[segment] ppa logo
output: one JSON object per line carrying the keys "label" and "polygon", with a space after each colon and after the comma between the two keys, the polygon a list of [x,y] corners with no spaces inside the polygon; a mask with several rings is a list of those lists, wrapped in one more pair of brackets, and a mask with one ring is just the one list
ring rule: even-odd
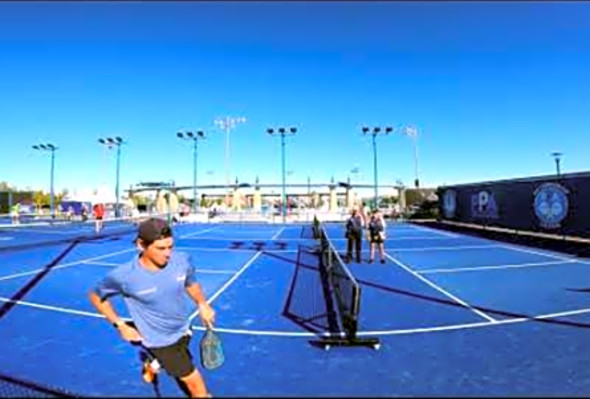
{"label": "ppa logo", "polygon": [[473,217],[490,218],[498,218],[498,210],[497,203],[493,194],[487,191],[483,190],[476,194],[471,196],[471,211]]}
{"label": "ppa logo", "polygon": [[568,196],[569,192],[566,188],[559,184],[555,183],[544,183],[535,190],[534,195],[534,210],[541,226],[548,229],[552,229],[560,227],[562,222],[568,214],[569,206]]}

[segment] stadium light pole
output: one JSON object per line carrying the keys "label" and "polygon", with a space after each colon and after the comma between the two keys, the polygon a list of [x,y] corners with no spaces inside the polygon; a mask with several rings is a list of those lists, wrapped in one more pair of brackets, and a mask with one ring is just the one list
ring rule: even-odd
{"label": "stadium light pole", "polygon": [[377,157],[376,136],[379,134],[383,134],[388,135],[394,131],[393,127],[387,126],[382,130],[382,128],[378,126],[371,128],[363,126],[362,131],[364,135],[370,134],[372,137],[373,150],[374,166],[373,164],[374,172],[374,206],[376,210],[378,207],[378,185],[377,162]]}
{"label": "stadium light pole", "polygon": [[412,125],[409,125],[401,129],[402,133],[407,136],[411,138],[413,142],[414,156],[415,182],[414,180],[415,188],[419,188],[419,180],[418,163],[417,140],[418,136],[418,132],[416,127]]}
{"label": "stadium light pole", "polygon": [[230,183],[230,154],[229,156],[230,148],[230,132],[235,128],[237,124],[246,122],[246,117],[231,117],[227,116],[223,118],[219,118],[214,121],[215,125],[219,126],[226,134],[225,157],[226,181],[226,190],[229,189]]}
{"label": "stadium light pole", "polygon": [[50,206],[51,218],[55,218],[55,213],[54,190],[54,173],[55,155],[55,151],[59,148],[52,144],[40,144],[38,145],[33,145],[32,148],[36,150],[43,151],[47,151],[51,152],[51,158],[50,181]]}
{"label": "stadium light pole", "polygon": [[121,137],[117,136],[113,138],[112,137],[102,138],[98,140],[100,144],[105,145],[110,149],[114,146],[118,147],[117,148],[116,163],[116,179],[115,194],[116,198],[115,213],[115,217],[119,217],[120,213],[119,204],[119,191],[120,169],[120,157],[121,145],[125,143]]}
{"label": "stadium light pole", "polygon": [[286,182],[285,149],[285,135],[289,134],[294,135],[297,131],[296,127],[291,127],[287,128],[283,127],[277,128],[268,128],[267,133],[271,135],[280,134],[281,138],[282,169],[282,207],[283,223],[286,223]]}
{"label": "stadium light pole", "polygon": [[554,157],[556,168],[557,177],[560,177],[560,164],[561,156],[564,155],[560,152],[554,152],[550,154]]}
{"label": "stadium light pole", "polygon": [[177,132],[177,137],[183,140],[189,140],[193,142],[193,213],[196,213],[198,208],[197,189],[197,153],[198,147],[197,145],[198,139],[205,139],[205,133],[201,130],[194,132],[189,131],[187,132]]}

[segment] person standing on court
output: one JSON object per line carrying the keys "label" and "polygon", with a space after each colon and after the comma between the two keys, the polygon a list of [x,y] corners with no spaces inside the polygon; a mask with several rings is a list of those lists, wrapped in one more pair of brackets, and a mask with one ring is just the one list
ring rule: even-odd
{"label": "person standing on court", "polygon": [[12,224],[14,224],[16,225],[20,223],[19,219],[20,213],[20,202],[19,204],[18,202],[11,206],[11,214]]}
{"label": "person standing on court", "polygon": [[363,225],[365,226],[366,230],[366,235],[367,241],[371,242],[370,241],[370,238],[369,233],[368,226],[370,218],[367,214],[366,208],[366,204],[362,201],[359,208],[359,212],[363,220]]}
{"label": "person standing on court", "polygon": [[346,233],[345,235],[347,239],[347,251],[346,262],[349,263],[352,261],[353,255],[353,247],[355,248],[356,258],[356,263],[361,263],[361,256],[362,240],[363,230],[365,225],[363,216],[361,215],[359,210],[355,207],[354,207],[350,216],[346,223]]}
{"label": "person standing on court", "polygon": [[378,245],[379,248],[380,260],[381,264],[385,263],[385,258],[384,243],[386,236],[385,234],[386,224],[382,214],[379,209],[375,209],[370,219],[368,227],[369,231],[370,249],[370,258],[369,263],[373,263],[375,253],[375,249]]}
{"label": "person standing on court", "polygon": [[93,206],[93,214],[95,222],[95,232],[97,233],[101,231],[103,227],[104,207],[103,203],[98,203]]}
{"label": "person standing on court", "polygon": [[[215,312],[207,302],[197,279],[195,269],[186,253],[173,252],[173,237],[171,228],[163,219],[150,218],[139,224],[136,245],[141,253],[128,262],[115,268],[99,281],[89,294],[90,301],[96,308],[118,331],[123,339],[130,342],[141,342],[143,346],[149,349],[163,369],[176,380],[180,387],[192,397],[208,397],[208,392],[203,379],[193,362],[189,347],[192,332],[190,328],[190,308],[184,299],[187,294],[197,305],[202,323],[210,329],[214,324]],[[122,295],[133,322],[133,326],[124,322],[116,313],[109,301],[113,295]]]}

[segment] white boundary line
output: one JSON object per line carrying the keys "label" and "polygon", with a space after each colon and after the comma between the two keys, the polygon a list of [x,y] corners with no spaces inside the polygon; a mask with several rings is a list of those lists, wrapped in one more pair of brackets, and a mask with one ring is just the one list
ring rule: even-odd
{"label": "white boundary line", "polygon": [[276,238],[284,231],[286,227],[282,227],[271,239],[272,240],[278,239]]}
{"label": "white boundary line", "polygon": [[[418,328],[391,330],[358,331],[358,336],[384,335],[400,335],[422,333],[430,333],[455,330],[462,330],[474,328],[513,324],[538,320],[545,320],[568,316],[590,313],[590,308],[579,309],[540,315],[532,317],[525,317],[499,320],[492,322],[478,322]],[[4,297],[0,297],[0,302],[9,303],[15,303],[16,305],[51,311],[61,313],[96,318],[105,318],[102,314],[65,308],[56,306],[46,305],[25,301],[15,301]],[[297,332],[262,330],[250,330],[216,327],[214,331],[233,334],[250,335],[259,335],[283,337],[315,337],[319,334],[308,332]],[[206,328],[199,326],[191,326],[195,330],[203,330]],[[123,318],[123,320],[131,320],[128,318]]]}
{"label": "white boundary line", "polygon": [[[54,231],[39,229],[23,227],[16,227],[15,230],[9,232],[12,236],[16,236],[16,239],[22,239],[22,237],[18,237],[18,234],[27,233],[43,234],[52,235],[58,235],[71,236],[75,237],[76,235],[88,233],[94,233],[94,229],[85,229],[69,231]],[[49,230],[56,227],[48,227]],[[16,229],[20,229],[17,231]]]}
{"label": "white boundary line", "polygon": [[[288,241],[298,242],[305,241],[312,241],[315,239],[309,238],[287,238],[279,239],[275,238],[283,231],[281,229],[273,238],[267,239],[269,238],[241,237],[230,238],[226,237],[199,237],[195,238],[189,237],[185,239],[190,240],[198,240],[229,241]],[[438,240],[447,239],[450,237],[426,236],[402,236],[398,237],[394,236],[393,238],[387,238],[386,241],[411,240]],[[330,241],[347,241],[347,238],[331,238]]]}
{"label": "white boundary line", "polygon": [[116,263],[103,262],[89,261],[80,262],[83,264],[95,265],[113,267],[117,267],[121,265]]}
{"label": "white boundary line", "polygon": [[488,244],[486,245],[472,245],[456,246],[434,247],[427,247],[405,248],[388,248],[387,250],[390,252],[416,252],[435,251],[439,250],[443,251],[456,250],[477,249],[492,248],[497,248],[501,246],[497,244]]}
{"label": "white boundary line", "polygon": [[[590,313],[590,308],[541,315],[529,318],[516,318],[493,321],[478,322],[430,327],[390,330],[358,331],[358,336],[370,336],[405,335],[423,333],[431,333],[456,330],[465,330],[475,328],[495,326],[550,319],[566,316]],[[307,332],[290,332],[262,330],[251,330],[216,327],[214,331],[225,333],[247,335],[259,335],[283,337],[316,337],[318,334]],[[200,326],[193,326],[193,330],[205,330],[205,328]]]}
{"label": "white boundary line", "polygon": [[217,226],[202,230],[196,232],[183,235],[178,238],[182,239],[205,233],[215,229],[218,229],[219,227],[220,226]]}
{"label": "white boundary line", "polygon": [[570,263],[577,263],[577,260],[570,260],[566,261],[555,261],[541,262],[531,263],[515,264],[507,265],[487,266],[475,267],[453,268],[428,269],[417,271],[418,274],[425,274],[448,273],[452,273],[470,271],[494,270],[499,269],[523,268],[527,267],[540,266],[561,264]]}
{"label": "white boundary line", "polygon": [[230,270],[218,269],[220,270],[212,269],[194,269],[196,273],[197,272],[203,274],[233,274],[237,272],[234,270]]}
{"label": "white boundary line", "polygon": [[445,290],[429,280],[422,276],[387,253],[384,255],[402,268],[431,287],[435,289],[450,298],[462,305],[471,310],[475,313],[491,322],[496,322],[496,319],[493,318],[473,307],[459,298]]}
{"label": "white boundary line", "polygon": [[[107,254],[78,261],[54,266],[50,269],[53,270],[83,264],[87,262],[107,258],[116,255],[133,251],[137,251],[137,248],[130,248],[125,250],[114,252]],[[40,269],[36,269],[31,271],[19,273],[11,275],[0,277],[0,281],[7,280],[20,277],[29,275],[36,274],[46,269],[42,268]]]}
{"label": "white boundary line", "polygon": [[[187,251],[193,251],[216,252],[257,252],[259,249],[238,248],[240,249],[234,248],[220,248],[198,247],[175,247],[176,250]],[[264,249],[263,252],[268,253],[294,253],[298,250],[284,250]]]}
{"label": "white boundary line", "polygon": [[442,231],[439,231],[435,229],[423,226],[413,225],[417,230],[426,231],[432,233],[438,234],[449,237],[454,238],[462,238],[456,234],[451,233]]}
{"label": "white boundary line", "polygon": [[[388,252],[415,252],[438,251],[451,251],[455,250],[478,249],[498,248],[500,245],[493,245],[476,245],[436,247],[397,248],[388,248]],[[255,252],[257,249],[239,248],[230,248],[224,247],[220,248],[183,246],[181,247],[174,247],[178,250],[189,251],[197,251],[225,252],[227,251],[232,252],[236,251],[239,252]],[[293,253],[298,251],[296,250],[264,249],[263,252],[270,253]],[[335,248],[339,251],[345,251],[347,248]],[[365,249],[361,252],[369,252],[369,249]],[[581,261],[577,261],[582,263]]]}
{"label": "white boundary line", "polygon": [[40,304],[26,301],[18,300],[13,300],[4,297],[0,297],[0,302],[9,303],[14,303],[18,305],[26,306],[40,309],[53,311],[61,313],[71,314],[91,317],[98,318],[106,318],[102,314],[90,312],[71,309],[66,308]]}
{"label": "white boundary line", "polygon": [[537,251],[524,248],[514,245],[499,245],[503,248],[521,252],[539,255],[551,258],[567,261],[575,260],[576,262],[584,264],[590,264],[590,261],[585,261],[576,259],[572,256],[563,256],[541,251]]}
{"label": "white boundary line", "polygon": [[[263,252],[259,251],[251,258],[247,261],[245,265],[240,268],[234,275],[234,276],[227,281],[224,285],[207,300],[207,303],[210,304],[218,297],[248,268]],[[189,320],[193,321],[192,320],[198,315],[199,311],[198,309],[189,316]]]}

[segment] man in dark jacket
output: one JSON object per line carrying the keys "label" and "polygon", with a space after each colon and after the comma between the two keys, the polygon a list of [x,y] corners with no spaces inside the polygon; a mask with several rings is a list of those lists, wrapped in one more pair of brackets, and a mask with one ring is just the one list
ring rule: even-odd
{"label": "man in dark jacket", "polygon": [[364,220],[362,216],[356,207],[352,211],[351,217],[347,220],[346,225],[347,251],[346,262],[348,263],[352,261],[352,256],[353,246],[355,247],[356,257],[356,262],[359,263],[361,262],[361,254],[362,236],[364,225]]}

